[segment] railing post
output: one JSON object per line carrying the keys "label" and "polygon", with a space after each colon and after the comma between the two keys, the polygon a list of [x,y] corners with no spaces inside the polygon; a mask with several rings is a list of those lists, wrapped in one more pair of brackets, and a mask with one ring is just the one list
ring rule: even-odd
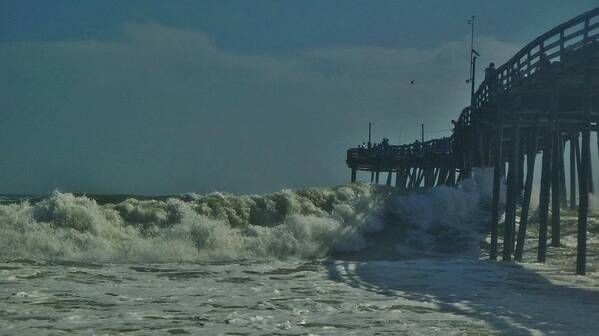
{"label": "railing post", "polygon": [[585,22],[584,23],[584,30],[583,41],[583,45],[585,45],[589,43],[589,30],[590,18],[586,18]]}

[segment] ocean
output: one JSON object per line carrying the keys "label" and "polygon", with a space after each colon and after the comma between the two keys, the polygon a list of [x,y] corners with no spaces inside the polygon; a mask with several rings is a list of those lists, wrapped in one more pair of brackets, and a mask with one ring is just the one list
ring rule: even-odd
{"label": "ocean", "polygon": [[343,186],[284,190],[269,195],[189,194],[157,198],[147,197],[75,195],[56,191],[47,197],[4,199],[0,207],[0,335],[169,335],[174,334],[213,335],[594,335],[599,325],[599,275],[596,271],[599,223],[597,214],[590,216],[589,275],[574,276],[576,212],[565,212],[563,216],[563,247],[549,249],[547,265],[536,264],[536,223],[533,215],[523,263],[489,262],[486,253],[491,190],[490,172],[480,170],[456,188],[442,187],[409,192],[361,183]]}

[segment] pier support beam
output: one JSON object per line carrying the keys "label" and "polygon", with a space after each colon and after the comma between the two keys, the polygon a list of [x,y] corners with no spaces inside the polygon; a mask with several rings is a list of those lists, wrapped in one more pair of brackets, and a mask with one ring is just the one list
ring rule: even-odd
{"label": "pier support beam", "polygon": [[587,118],[585,123],[586,125],[582,132],[582,141],[581,162],[582,160],[581,172],[579,178],[579,206],[577,232],[577,260],[576,273],[580,275],[586,274],[587,225],[588,219],[589,196],[590,188],[590,178],[589,169],[590,165],[588,161],[590,161],[590,126]]}
{"label": "pier support beam", "polygon": [[503,138],[504,114],[503,110],[498,110],[498,124],[495,137],[494,150],[494,164],[493,187],[492,214],[491,218],[490,229],[491,238],[489,256],[490,260],[497,260],[498,238],[499,207],[501,194],[501,179],[503,167],[502,153],[503,149]]}
{"label": "pier support beam", "polygon": [[510,261],[514,249],[515,225],[517,200],[518,190],[520,154],[519,118],[515,110],[513,113],[514,125],[512,130],[511,145],[511,157],[509,163],[509,168],[506,197],[506,208],[504,232],[503,261]]}
{"label": "pier support beam", "polygon": [[528,151],[526,148],[526,142],[520,140],[521,144],[519,148],[519,158],[518,169],[519,167],[517,184],[516,201],[516,205],[521,205],[522,200],[523,196],[522,194],[524,190],[525,180],[525,176],[524,172],[525,168],[524,163],[525,159],[525,155]]}
{"label": "pier support beam", "polygon": [[[589,193],[594,193],[595,191],[593,176],[592,166],[592,162],[589,158],[588,164],[589,184]],[[590,156],[590,151],[589,154]]]}
{"label": "pier support beam", "polygon": [[412,189],[416,188],[416,183],[418,179],[418,169],[415,167],[414,166],[411,170],[409,187]]}
{"label": "pier support beam", "polygon": [[418,188],[421,186],[424,176],[424,169],[420,168],[418,170],[418,176],[416,182],[415,187]]}
{"label": "pier support beam", "polygon": [[403,168],[397,168],[396,172],[395,187],[399,188],[403,188],[404,186],[404,184],[402,184],[403,176]]}
{"label": "pier support beam", "polygon": [[450,186],[454,186],[456,182],[456,169],[454,164],[449,170],[448,175],[446,179],[445,184]]}
{"label": "pier support beam", "polygon": [[351,171],[351,182],[354,183],[356,182],[357,173],[356,168],[352,168]]}
{"label": "pier support beam", "polygon": [[434,179],[435,175],[434,168],[428,167],[424,169],[424,181],[425,187],[433,187],[434,185]]}
{"label": "pier support beam", "polygon": [[552,171],[551,190],[552,204],[551,208],[552,212],[551,239],[551,247],[560,247],[560,218],[561,198],[562,196],[560,191],[561,183],[561,169],[563,168],[563,164],[561,164],[561,144],[559,126],[556,121],[554,128],[553,140]]}
{"label": "pier support beam", "polygon": [[544,263],[546,259],[547,237],[548,212],[549,208],[550,187],[551,175],[551,165],[552,161],[551,159],[553,139],[552,138],[552,132],[549,130],[544,133],[544,142],[542,158],[541,185],[540,189],[539,210],[539,235],[537,261],[543,263]]}
{"label": "pier support beam", "polygon": [[438,186],[439,184],[438,182],[441,174],[442,168],[434,168],[433,181],[433,186]]}
{"label": "pier support beam", "polygon": [[577,235],[577,254],[576,273],[580,275],[586,274],[586,260],[587,238],[588,209],[589,203],[589,192],[591,192],[591,182],[592,176],[590,172],[591,167],[590,148],[590,116],[592,104],[592,97],[590,72],[587,72],[585,79],[585,84],[587,88],[587,95],[585,104],[584,125],[582,132],[581,168],[579,178],[579,199],[580,197],[579,205]]}
{"label": "pier support beam", "polygon": [[439,168],[438,172],[438,176],[436,180],[436,186],[438,186],[445,185],[447,182],[449,171],[447,168]]}
{"label": "pier support beam", "polygon": [[560,133],[560,167],[560,206],[565,209],[568,205],[568,199],[566,183],[565,170],[565,134]]}
{"label": "pier support beam", "polygon": [[577,146],[575,145],[574,141],[578,142],[578,133],[576,136],[572,136],[569,142],[570,148],[570,205],[570,209],[572,210],[576,209],[576,154],[576,150]]}
{"label": "pier support beam", "polygon": [[514,257],[516,261],[522,261],[523,254],[523,250],[525,242],[528,219],[534,176],[535,163],[537,154],[539,130],[540,126],[537,120],[537,124],[532,134],[528,138],[528,149],[526,161],[527,165],[526,174],[526,179],[524,187],[524,197],[523,199],[516,248]]}

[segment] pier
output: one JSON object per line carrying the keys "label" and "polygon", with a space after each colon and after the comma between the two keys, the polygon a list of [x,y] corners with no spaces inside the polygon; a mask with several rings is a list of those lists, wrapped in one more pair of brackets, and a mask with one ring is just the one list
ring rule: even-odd
{"label": "pier", "polygon": [[[493,167],[493,206],[489,227],[491,239],[489,255],[492,260],[497,260],[500,252],[504,261],[521,261],[529,217],[535,166],[540,163],[539,229],[537,261],[545,262],[547,245],[560,246],[560,208],[578,209],[577,259],[576,272],[581,275],[586,273],[586,238],[590,195],[594,190],[592,175],[591,150],[599,150],[599,142],[591,146],[591,132],[598,132],[599,106],[599,7],[559,25],[533,40],[497,69],[497,80],[483,81],[473,95],[470,106],[464,108],[455,123],[451,136],[432,140],[394,146],[386,142],[348,149],[346,162],[351,171],[351,181],[356,182],[358,172],[367,172],[372,183],[381,183],[379,174],[384,173],[385,184],[406,189],[452,185],[469,176],[475,167]],[[501,185],[504,178],[506,182],[505,195],[505,223],[503,232],[499,232]],[[503,251],[498,251],[498,238],[502,233]],[[517,225],[517,207],[521,207],[518,230]],[[563,167],[567,164],[570,169],[567,177]],[[564,157],[566,146],[570,155]]]}

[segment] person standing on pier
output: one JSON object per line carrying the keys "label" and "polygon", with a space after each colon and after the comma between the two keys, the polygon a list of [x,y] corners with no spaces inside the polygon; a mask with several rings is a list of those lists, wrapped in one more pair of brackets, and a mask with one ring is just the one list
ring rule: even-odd
{"label": "person standing on pier", "polygon": [[496,88],[498,79],[498,73],[496,68],[495,67],[495,63],[491,62],[487,68],[485,70],[485,81],[486,81],[489,88],[490,93],[491,92]]}

